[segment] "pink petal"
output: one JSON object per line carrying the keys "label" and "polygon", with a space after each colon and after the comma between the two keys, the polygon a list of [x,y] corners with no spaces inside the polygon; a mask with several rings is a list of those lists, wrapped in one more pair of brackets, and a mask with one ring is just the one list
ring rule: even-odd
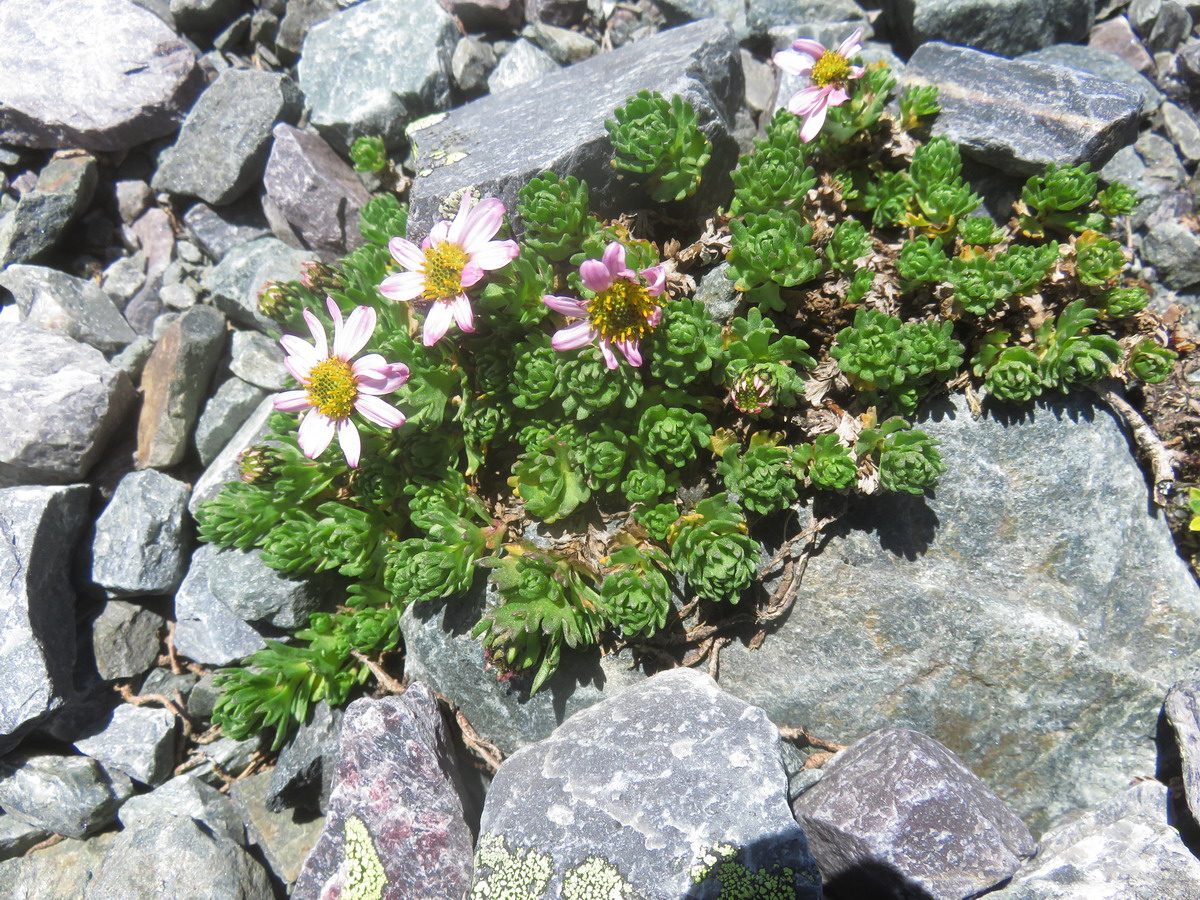
{"label": "pink petal", "polygon": [[327,353],[318,353],[317,349],[297,336],[293,335],[285,335],[280,338],[280,343],[290,357],[294,357],[299,365],[303,365],[309,369],[327,357]]}
{"label": "pink petal", "polygon": [[355,409],[367,419],[372,422],[386,428],[397,428],[404,424],[406,418],[404,414],[389,404],[375,396],[366,396],[360,395],[355,402]]}
{"label": "pink petal", "polygon": [[790,98],[787,104],[788,111],[798,116],[807,116],[818,106],[823,104],[828,88],[809,86],[799,91]]}
{"label": "pink petal", "polygon": [[450,221],[442,220],[437,223],[432,227],[428,236],[421,246],[425,247],[430,247],[445,242],[447,238],[451,225]]}
{"label": "pink petal", "polygon": [[374,309],[364,306],[357,306],[350,314],[343,329],[335,335],[334,348],[334,354],[347,361],[362,350],[372,335],[376,327],[377,315]]}
{"label": "pink petal", "polygon": [[361,455],[361,440],[357,428],[348,417],[337,424],[337,432],[339,443],[346,461],[350,468],[357,468],[359,464]]}
{"label": "pink petal", "polygon": [[812,140],[819,132],[825,120],[827,108],[824,104],[820,104],[812,111],[804,121],[801,127],[799,135],[801,141],[806,143]]}
{"label": "pink petal", "polygon": [[458,211],[450,224],[445,240],[462,246],[462,237],[467,225],[474,199],[472,191],[468,190],[462,194]]}
{"label": "pink petal", "polygon": [[305,364],[295,356],[286,356],[284,360],[284,365],[287,370],[297,382],[303,383],[307,383],[311,374],[312,366]]}
{"label": "pink petal", "polygon": [[301,421],[297,433],[297,442],[307,458],[314,459],[321,455],[332,440],[335,430],[335,425],[333,420],[320,413],[315,409],[311,409]]}
{"label": "pink petal", "polygon": [[794,41],[789,48],[799,54],[810,56],[814,62],[822,57],[826,51],[824,45],[814,39],[806,38],[801,38]]}
{"label": "pink petal", "polygon": [[273,403],[276,409],[285,412],[300,412],[311,407],[306,390],[293,390],[281,393],[274,398]]}
{"label": "pink petal", "polygon": [[[323,359],[328,357],[328,346],[326,332],[322,324],[310,310],[305,308],[301,314],[308,326],[315,345],[314,350],[316,359]],[[283,345],[292,352],[288,346]]]}
{"label": "pink petal", "polygon": [[[404,384],[408,380],[410,373],[409,367],[402,363],[397,363],[374,365],[369,368],[359,369],[356,362],[354,372],[356,381],[360,394],[379,395],[392,393]],[[358,361],[360,363],[372,357],[364,357]]]}
{"label": "pink petal", "polygon": [[589,344],[597,335],[588,321],[583,321],[557,331],[552,338],[551,345],[553,349],[560,351],[578,348]]}
{"label": "pink petal", "polygon": [[426,316],[423,329],[423,346],[433,346],[445,335],[453,318],[453,314],[449,302],[440,300],[433,303]]}
{"label": "pink petal", "polygon": [[783,50],[774,54],[772,60],[780,70],[790,75],[806,77],[810,75],[816,60],[807,54],[799,53],[792,50]]}
{"label": "pink petal", "polygon": [[665,285],[665,281],[666,275],[665,270],[661,265],[648,268],[644,270],[640,273],[647,283],[647,292],[652,296],[658,296],[662,291]]}
{"label": "pink petal", "polygon": [[342,314],[339,307],[336,302],[331,296],[326,296],[326,306],[334,325],[334,343],[337,344],[337,336],[343,325]]}
{"label": "pink petal", "polygon": [[843,105],[849,98],[848,93],[841,88],[833,88],[830,92],[827,99],[827,106],[831,107]]}
{"label": "pink petal", "polygon": [[619,366],[619,361],[613,352],[610,343],[607,339],[602,339],[599,343],[599,348],[605,361],[607,367],[611,370],[615,369]]}
{"label": "pink petal", "polygon": [[609,269],[602,261],[589,259],[583,261],[580,267],[580,274],[582,282],[587,289],[600,293],[611,287],[613,276]]}
{"label": "pink petal", "polygon": [[505,209],[503,202],[496,198],[484,198],[471,210],[458,242],[468,253],[472,255],[489,243],[502,226]]}
{"label": "pink petal", "polygon": [[618,341],[617,346],[621,351],[631,365],[636,367],[641,366],[643,361],[637,341]]}
{"label": "pink petal", "polygon": [[400,237],[394,237],[389,241],[388,248],[394,259],[408,270],[419,270],[423,268],[425,257],[421,250],[412,242]]}
{"label": "pink petal", "polygon": [[656,327],[661,321],[663,313],[661,307],[656,307],[647,318],[648,324],[652,327]]}
{"label": "pink petal", "polygon": [[519,255],[519,248],[516,242],[511,240],[503,241],[489,241],[484,243],[471,254],[471,262],[486,270],[493,270],[505,266]]}
{"label": "pink petal", "polygon": [[459,294],[449,302],[456,323],[462,331],[469,333],[474,331],[473,318],[473,310],[469,299],[466,294]]}
{"label": "pink petal", "polygon": [[484,271],[482,267],[472,261],[466,263],[460,276],[460,287],[465,288],[472,287],[484,277]]}
{"label": "pink petal", "polygon": [[850,66],[850,73],[848,77],[852,79],[857,79],[862,77],[865,73],[865,67],[861,66]]}
{"label": "pink petal", "polygon": [[621,243],[614,241],[609,244],[603,252],[602,261],[612,275],[619,275],[626,271],[626,253],[625,249]]}
{"label": "pink petal", "polygon": [[577,318],[586,318],[588,314],[587,308],[578,300],[572,298],[550,295],[543,295],[543,303],[551,309],[565,316]]}
{"label": "pink petal", "polygon": [[382,294],[392,300],[402,302],[409,302],[420,296],[424,289],[424,275],[420,272],[403,272],[386,277],[378,288]]}
{"label": "pink petal", "polygon": [[859,27],[847,38],[842,42],[838,49],[838,54],[847,59],[857,55],[861,52],[862,48],[860,41],[863,33],[863,28]]}

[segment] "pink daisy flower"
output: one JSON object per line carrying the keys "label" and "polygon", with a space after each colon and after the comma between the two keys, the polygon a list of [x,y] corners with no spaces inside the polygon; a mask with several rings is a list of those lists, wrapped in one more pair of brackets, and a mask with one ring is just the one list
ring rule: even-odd
{"label": "pink daisy flower", "polygon": [[803,38],[795,40],[790,48],[776,53],[772,59],[780,69],[790,74],[811,79],[811,84],[794,94],[787,103],[787,109],[792,113],[803,118],[800,134],[802,142],[809,142],[818,134],[825,120],[828,108],[841,105],[849,99],[847,88],[849,80],[862,78],[864,67],[852,65],[850,61],[862,51],[861,39],[862,29],[858,28],[840,44],[836,51],[828,50],[816,40]]}
{"label": "pink daisy flower", "polygon": [[375,330],[377,318],[374,309],[357,306],[344,323],[339,309],[333,298],[326,298],[327,306],[334,323],[334,336],[331,353],[325,331],[319,320],[306,308],[302,313],[314,340],[311,344],[294,335],[285,335],[279,341],[287,353],[284,363],[289,373],[304,386],[301,390],[284,391],[274,399],[274,408],[286,412],[304,412],[297,433],[298,444],[307,458],[316,458],[327,448],[336,433],[347,464],[353,469],[359,465],[361,450],[360,434],[350,417],[352,411],[385,428],[397,428],[405,422],[405,415],[379,398],[393,392],[407,381],[410,369],[402,363],[387,363],[380,354],[368,354],[353,362],[351,358],[364,347]]}
{"label": "pink daisy flower", "polygon": [[389,250],[396,261],[408,271],[389,276],[380,284],[380,291],[391,300],[410,302],[420,299],[431,302],[423,325],[423,342],[426,347],[436,344],[447,332],[452,321],[464,332],[474,332],[472,307],[466,291],[481,280],[485,271],[503,267],[518,255],[518,244],[513,240],[492,241],[502,224],[506,208],[498,198],[486,198],[474,204],[471,192],[466,191],[454,220],[437,222],[420,246],[397,236],[389,242]]}
{"label": "pink daisy flower", "polygon": [[637,273],[626,267],[626,250],[618,241],[607,245],[601,260],[584,260],[579,268],[583,286],[596,295],[588,301],[545,294],[543,301],[548,307],[568,317],[583,320],[558,331],[552,336],[551,347],[560,351],[582,347],[596,340],[608,367],[613,370],[620,364],[613,350],[614,345],[632,366],[641,366],[640,340],[657,326],[662,316],[661,305],[654,301],[662,294],[665,283],[665,272],[662,266],[654,266]]}

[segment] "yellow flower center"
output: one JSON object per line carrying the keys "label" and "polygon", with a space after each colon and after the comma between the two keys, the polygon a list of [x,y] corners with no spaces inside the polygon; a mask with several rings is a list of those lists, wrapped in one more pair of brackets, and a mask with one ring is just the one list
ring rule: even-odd
{"label": "yellow flower center", "polygon": [[354,379],[351,364],[347,361],[335,356],[321,361],[312,368],[306,388],[309,402],[322,414],[333,420],[340,420],[349,417],[358,394],[357,385]]}
{"label": "yellow flower center", "polygon": [[611,342],[637,341],[653,329],[648,322],[658,305],[643,285],[621,279],[615,279],[610,288],[596,295],[589,305],[589,312],[592,325],[601,336]]}
{"label": "yellow flower center", "polygon": [[845,57],[833,51],[826,51],[814,65],[811,74],[811,79],[814,84],[820,87],[844,83],[849,78],[851,68],[850,61]]}
{"label": "yellow flower center", "polygon": [[424,250],[425,263],[423,268],[424,280],[423,298],[432,301],[453,297],[462,291],[461,276],[469,257],[465,250],[457,244],[449,242],[441,242]]}

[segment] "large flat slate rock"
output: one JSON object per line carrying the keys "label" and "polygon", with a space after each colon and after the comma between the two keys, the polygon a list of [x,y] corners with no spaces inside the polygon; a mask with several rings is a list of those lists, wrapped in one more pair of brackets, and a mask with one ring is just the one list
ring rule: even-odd
{"label": "large flat slate rock", "polygon": [[941,112],[932,125],[933,136],[944,136],[960,144],[967,155],[1017,176],[1033,174],[1051,162],[1061,165],[1088,162],[1099,168],[1120,148],[1135,141],[1143,100],[1134,88],[1067,67],[1009,59],[936,41],[918,46],[901,75],[902,85],[937,85]]}
{"label": "large flat slate rock", "polygon": [[1197,668],[1200,592],[1162,517],[1151,510],[1146,482],[1122,428],[1109,411],[1088,398],[1076,396],[1009,413],[993,410],[976,422],[960,397],[919,426],[938,439],[948,469],[932,497],[883,497],[862,503],[811,559],[789,618],[754,652],[735,641],[721,653],[723,688],[766,709],[776,723],[801,724],[815,733],[847,744],[882,726],[914,728],[948,746],[1037,832],[1066,812],[1101,800],[1136,776],[1156,771],[1156,722],[1168,687]]}
{"label": "large flat slate rock", "polygon": [[[729,132],[744,90],[739,49],[727,24],[710,18],[659,34],[613,52],[596,56],[502,94],[484,97],[450,112],[440,120],[409,132],[415,144],[418,175],[414,183],[409,218],[409,233],[422,238],[436,221],[446,217],[439,208],[445,200],[464,188],[476,188],[479,195],[499,196],[512,214],[519,189],[531,178],[545,170],[574,175],[588,182],[594,211],[614,215],[647,203],[644,193],[611,164],[612,149],[603,122],[638,90],[657,90],[667,97],[677,93],[696,107],[702,129],[715,146],[706,173],[728,172],[736,160],[737,148]],[[724,181],[700,186],[707,203],[718,203]]]}
{"label": "large flat slate rock", "polygon": [[0,143],[25,147],[71,147],[108,151],[124,150],[174,132],[203,84],[203,76],[190,47],[155,14],[128,0],[6,0],[0,6],[0,44],[6,49],[0,56]]}
{"label": "large flat slate rock", "polygon": [[638,898],[644,900],[710,900],[719,896],[772,897],[817,900],[821,897],[820,877],[804,836],[788,807],[778,731],[763,712],[722,691],[708,676],[690,669],[674,669],[573,716],[543,742],[522,749],[503,763],[492,782],[482,816],[472,897],[490,900],[518,896]]}

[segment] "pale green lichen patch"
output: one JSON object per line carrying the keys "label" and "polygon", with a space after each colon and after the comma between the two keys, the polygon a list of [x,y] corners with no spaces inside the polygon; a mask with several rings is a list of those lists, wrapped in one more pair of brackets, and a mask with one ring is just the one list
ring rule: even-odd
{"label": "pale green lichen patch", "polygon": [[601,857],[590,857],[580,865],[567,871],[563,878],[562,896],[564,900],[631,900],[633,893],[632,887],[621,875],[615,865]]}
{"label": "pale green lichen patch", "polygon": [[341,894],[342,900],[381,900],[387,881],[382,864],[365,823],[354,815],[346,819],[344,828],[345,842],[344,847],[346,867],[346,874]]}
{"label": "pale green lichen patch", "polygon": [[[503,835],[487,834],[480,837],[475,856],[476,880],[471,892],[471,900],[537,900],[542,897],[553,873],[553,864],[550,856],[538,852],[531,848],[509,851]],[[480,874],[487,869],[486,878]]]}
{"label": "pale green lichen patch", "polygon": [[718,900],[796,900],[795,871],[789,867],[774,866],[769,870],[752,871],[737,861],[738,849],[730,844],[718,843],[705,850],[690,872],[693,882],[698,884],[711,877],[715,878],[720,886]]}

